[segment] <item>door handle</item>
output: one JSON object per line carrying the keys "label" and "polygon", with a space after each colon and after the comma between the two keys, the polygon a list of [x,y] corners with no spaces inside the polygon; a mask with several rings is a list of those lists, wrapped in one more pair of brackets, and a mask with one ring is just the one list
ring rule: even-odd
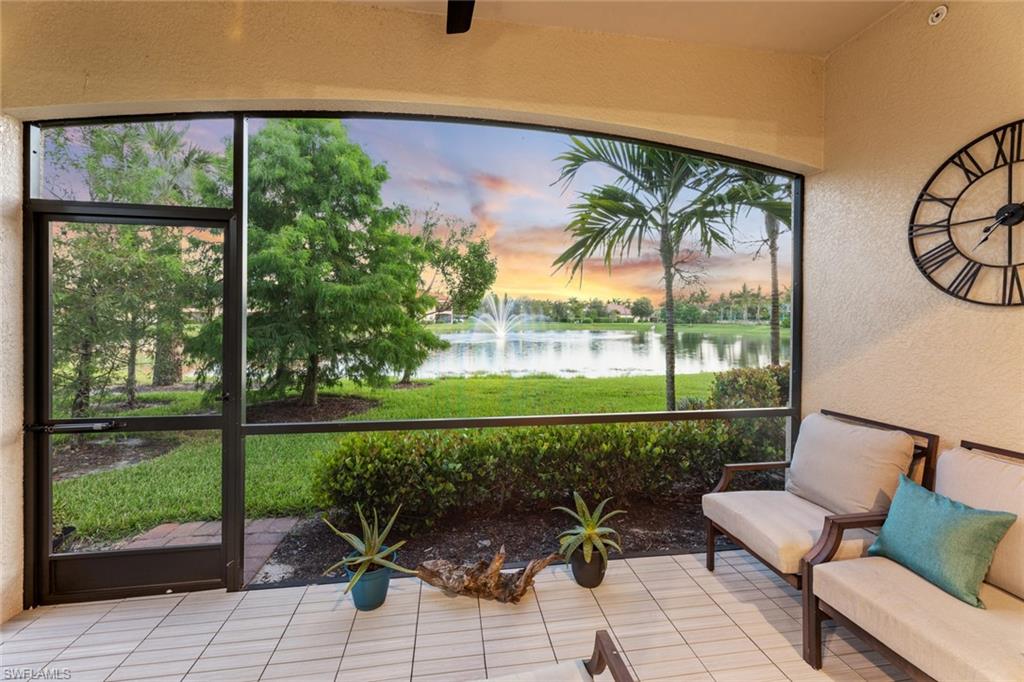
{"label": "door handle", "polygon": [[25,427],[27,431],[37,433],[57,434],[58,433],[77,433],[100,432],[113,430],[121,424],[117,422],[109,420],[107,421],[84,422],[74,423],[48,424],[32,424]]}

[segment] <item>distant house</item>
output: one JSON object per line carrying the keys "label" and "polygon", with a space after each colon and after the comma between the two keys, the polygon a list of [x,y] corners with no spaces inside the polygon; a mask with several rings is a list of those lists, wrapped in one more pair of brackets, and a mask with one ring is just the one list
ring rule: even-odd
{"label": "distant house", "polygon": [[427,313],[424,319],[430,323],[451,323],[455,322],[453,311],[449,310],[443,311],[435,311],[437,310]]}
{"label": "distant house", "polygon": [[609,315],[613,317],[627,317],[631,319],[633,317],[629,307],[618,303],[609,303],[606,307]]}

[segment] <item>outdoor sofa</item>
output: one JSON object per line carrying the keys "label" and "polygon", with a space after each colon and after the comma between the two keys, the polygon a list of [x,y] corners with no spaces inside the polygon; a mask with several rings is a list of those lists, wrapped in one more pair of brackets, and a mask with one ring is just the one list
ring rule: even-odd
{"label": "outdoor sofa", "polygon": [[807,559],[804,569],[804,658],[813,668],[822,668],[822,621],[831,619],[843,625],[917,680],[985,680],[1014,682],[1024,680],[1024,453],[965,441],[938,457],[935,492],[974,508],[1015,513],[1017,518],[995,549],[993,559],[978,595],[985,607],[975,607],[946,592],[894,561],[878,555],[832,563],[846,532],[881,523],[881,518],[830,517],[822,541]]}
{"label": "outdoor sofa", "polygon": [[[707,541],[706,563],[708,571],[714,571],[716,536],[723,535],[750,553],[796,589],[802,588],[801,561],[828,528],[827,518],[834,515],[877,513],[887,510],[902,474],[907,474],[931,488],[939,437],[929,433],[826,410],[806,416],[801,425],[791,461],[725,464],[719,484],[702,498]],[[740,472],[762,472],[787,470],[785,490],[728,490],[734,476]],[[862,557],[876,536],[865,525],[844,536],[836,551],[837,558]]]}

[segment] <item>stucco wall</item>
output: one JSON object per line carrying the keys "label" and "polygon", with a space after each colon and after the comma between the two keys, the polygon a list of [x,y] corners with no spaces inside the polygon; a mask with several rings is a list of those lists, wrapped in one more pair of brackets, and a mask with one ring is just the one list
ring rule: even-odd
{"label": "stucco wall", "polygon": [[832,55],[826,63],[826,171],[808,178],[806,196],[804,390],[805,412],[826,406],[937,432],[948,442],[962,438],[1022,449],[1024,440],[1024,308],[995,308],[957,301],[930,285],[911,262],[906,235],[913,202],[930,174],[956,150],[980,134],[1024,115],[1024,44],[1020,41],[1024,4],[952,3],[946,21],[933,28],[925,22],[932,5],[909,3]]}
{"label": "stucco wall", "polygon": [[22,323],[21,280],[22,264],[21,179],[21,128],[19,122],[8,116],[0,115],[0,622],[20,611],[22,603],[23,548],[22,481],[23,460],[22,439]]}
{"label": "stucco wall", "polygon": [[822,144],[822,63],[816,57],[679,44],[661,40],[477,21],[467,35],[445,36],[442,16],[340,3],[282,2],[6,2],[0,8],[3,29],[2,100],[4,110],[24,120],[60,116],[235,108],[336,109],[445,113],[547,124],[572,124],[604,132],[631,134],[804,170],[820,167]]}

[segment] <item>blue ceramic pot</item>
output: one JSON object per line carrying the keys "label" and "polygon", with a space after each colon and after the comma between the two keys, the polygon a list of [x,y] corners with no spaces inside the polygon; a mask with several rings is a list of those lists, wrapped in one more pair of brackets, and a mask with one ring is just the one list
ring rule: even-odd
{"label": "blue ceramic pot", "polygon": [[[369,570],[363,574],[351,590],[354,605],[358,610],[365,611],[373,610],[381,606],[386,598],[392,573],[392,569],[385,567],[379,567],[374,570]],[[353,577],[354,572],[346,565],[345,572],[350,582]],[[394,563],[397,555],[393,553],[387,558]]]}

